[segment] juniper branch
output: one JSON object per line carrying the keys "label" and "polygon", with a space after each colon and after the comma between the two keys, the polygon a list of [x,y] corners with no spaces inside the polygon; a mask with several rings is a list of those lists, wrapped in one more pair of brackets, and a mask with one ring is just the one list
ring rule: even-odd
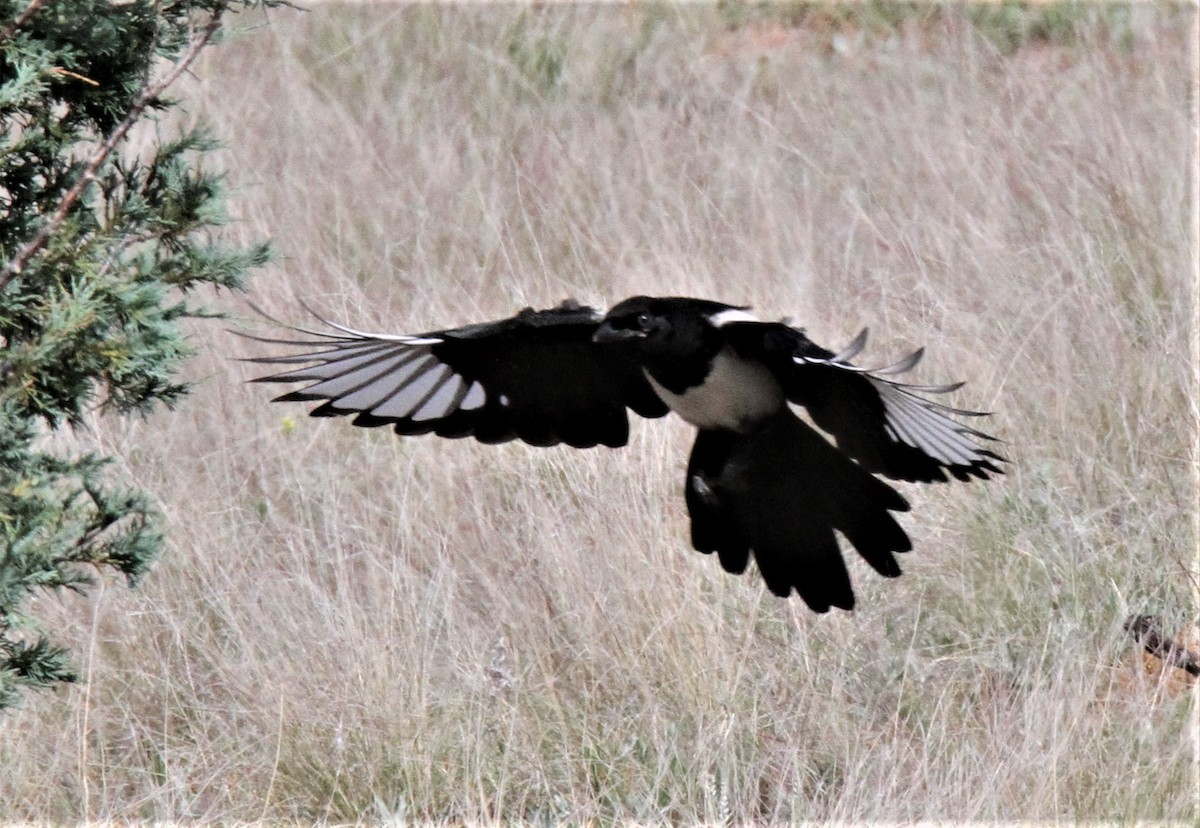
{"label": "juniper branch", "polygon": [[0,293],[23,271],[24,267],[45,245],[50,238],[64,223],[74,205],[96,178],[101,168],[135,123],[139,121],[148,106],[176,81],[210,42],[220,28],[223,9],[219,9],[189,44],[188,48],[168,73],[157,82],[144,88],[134,101],[126,117],[115,127],[89,160],[77,180],[65,194],[57,207],[32,237],[23,245],[0,273]]}
{"label": "juniper branch", "polygon": [[0,32],[0,45],[8,40],[43,6],[51,0],[31,0],[28,6]]}

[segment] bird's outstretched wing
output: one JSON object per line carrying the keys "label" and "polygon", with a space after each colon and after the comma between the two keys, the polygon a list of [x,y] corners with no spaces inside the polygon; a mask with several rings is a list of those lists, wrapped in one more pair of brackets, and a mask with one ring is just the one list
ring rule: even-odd
{"label": "bird's outstretched wing", "polygon": [[925,386],[900,383],[888,377],[912,369],[924,355],[921,348],[893,365],[873,370],[857,367],[849,361],[864,349],[868,332],[865,328],[848,347],[837,354],[815,345],[803,332],[782,323],[732,322],[723,328],[734,348],[744,357],[758,359],[776,375],[789,401],[805,408],[815,424],[832,436],[840,449],[869,471],[905,481],[928,482],[947,481],[947,472],[959,480],[987,479],[990,473],[1001,474],[1003,458],[980,443],[996,439],[959,421],[954,417],[978,417],[986,413],[949,407],[927,398],[923,394],[944,394],[959,389],[964,383]]}
{"label": "bird's outstretched wing", "polygon": [[638,366],[619,352],[596,345],[591,340],[603,317],[597,310],[566,301],[554,310],[525,310],[510,319],[412,335],[394,335],[362,332],[317,317],[329,330],[321,331],[287,327],[302,337],[293,339],[249,338],[294,349],[291,354],[250,358],[260,364],[298,366],[253,380],[257,382],[310,382],[304,388],[279,396],[274,401],[322,401],[311,416],[354,416],[353,424],[368,427],[390,425],[401,435],[435,433],[446,438],[472,436],[486,444],[518,439],[538,447],[564,443],[576,447],[623,446],[629,438],[628,408],[645,417],[662,417],[667,411]]}

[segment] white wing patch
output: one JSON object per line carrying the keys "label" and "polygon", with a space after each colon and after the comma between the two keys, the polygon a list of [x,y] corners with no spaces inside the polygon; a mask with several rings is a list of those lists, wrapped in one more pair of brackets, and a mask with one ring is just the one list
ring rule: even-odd
{"label": "white wing patch", "polygon": [[463,386],[463,379],[458,374],[451,374],[441,384],[412,415],[413,421],[423,421],[442,418],[454,410],[454,402]]}
{"label": "white wing patch", "polygon": [[480,381],[469,381],[439,359],[432,349],[445,341],[442,337],[376,334],[359,331],[317,317],[339,333],[292,328],[312,339],[282,340],[250,337],[264,342],[302,347],[304,351],[283,356],[256,358],[254,362],[301,366],[256,380],[272,382],[314,382],[304,388],[281,396],[280,400],[324,400],[330,409],[340,412],[361,412],[386,420],[429,422],[449,417],[459,411],[472,411],[482,408],[489,397]]}
{"label": "white wing patch", "polygon": [[[372,406],[371,399],[378,400],[382,395],[379,386],[389,382],[395,376],[409,374],[423,361],[418,354],[403,352],[398,355],[382,358],[378,356],[359,367],[351,367],[343,373],[304,389],[308,393],[336,400],[348,409],[365,408]],[[335,361],[320,367],[340,370],[347,368],[342,361]]]}
{"label": "white wing patch", "polygon": [[429,395],[437,384],[441,382],[451,370],[446,365],[436,364],[428,370],[419,374],[409,382],[405,383],[394,394],[378,405],[370,409],[370,413],[378,417],[383,417],[401,419],[409,416]]}
{"label": "white wing patch", "polygon": [[[418,372],[432,364],[437,364],[432,355],[419,351],[413,351],[405,354],[383,371],[378,373],[370,382],[357,387],[351,392],[342,396],[335,397],[335,407],[350,411],[370,411],[393,395]],[[312,386],[304,391],[319,393],[319,386]]]}
{"label": "white wing patch", "polygon": [[914,392],[942,394],[958,390],[964,383],[921,385],[901,383],[882,377],[906,372],[916,366],[924,356],[924,349],[919,349],[893,364],[875,369],[865,369],[852,365],[847,361],[862,351],[867,341],[868,331],[864,328],[851,343],[839,353],[829,358],[798,356],[792,358],[798,364],[825,364],[863,375],[877,391],[884,405],[885,430],[894,440],[918,449],[945,466],[969,466],[991,456],[970,438],[992,439],[989,435],[958,422],[949,416],[985,416],[986,412],[972,411],[950,407],[919,396]]}
{"label": "white wing patch", "polygon": [[914,396],[895,386],[872,379],[884,402],[886,419],[885,426],[896,439],[919,449],[945,465],[971,465],[977,458],[978,446],[965,435],[981,436],[980,433],[953,420],[941,413],[943,406]]}
{"label": "white wing patch", "polygon": [[708,320],[716,327],[720,327],[733,322],[756,322],[760,321],[756,316],[742,309],[736,308],[721,311],[711,315]]}
{"label": "white wing patch", "polygon": [[483,406],[486,401],[486,395],[482,386],[477,381],[472,383],[465,396],[459,405],[460,410],[474,410]]}

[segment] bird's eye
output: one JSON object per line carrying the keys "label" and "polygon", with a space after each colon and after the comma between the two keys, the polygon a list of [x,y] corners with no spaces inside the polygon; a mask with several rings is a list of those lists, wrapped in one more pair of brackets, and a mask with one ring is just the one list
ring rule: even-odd
{"label": "bird's eye", "polygon": [[636,319],[638,327],[643,331],[650,331],[654,326],[654,317],[649,311],[644,311],[639,313]]}

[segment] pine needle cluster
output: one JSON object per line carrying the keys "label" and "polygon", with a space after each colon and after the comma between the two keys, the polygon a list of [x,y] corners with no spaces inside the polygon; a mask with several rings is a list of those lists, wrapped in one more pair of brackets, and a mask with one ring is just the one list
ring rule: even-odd
{"label": "pine needle cluster", "polygon": [[265,243],[237,249],[217,241],[212,232],[224,223],[221,176],[205,171],[201,161],[216,142],[199,126],[168,139],[161,137],[158,120],[176,104],[166,94],[202,50],[217,41],[229,14],[258,3],[202,0],[112,2],[108,0],[0,1],[0,371],[0,710],[19,702],[22,689],[76,680],[69,655],[24,608],[32,594],[43,589],[85,590],[99,569],[110,568],[133,584],[146,572],[162,546],[162,529],[148,493],[114,485],[107,471],[111,459],[93,454],[66,457],[50,437],[57,430],[83,427],[86,415],[97,410],[147,414],[160,405],[171,406],[188,390],[177,372],[190,351],[178,322],[210,313],[188,296],[199,285],[239,288],[246,272],[269,258]]}

